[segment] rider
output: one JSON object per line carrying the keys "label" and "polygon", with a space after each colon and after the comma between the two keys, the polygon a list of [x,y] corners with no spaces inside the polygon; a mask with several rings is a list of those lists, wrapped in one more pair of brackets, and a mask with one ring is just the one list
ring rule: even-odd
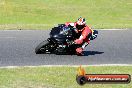
{"label": "rider", "polygon": [[82,52],[85,47],[90,43],[90,39],[89,41],[88,36],[90,36],[92,33],[92,31],[86,24],[85,18],[79,17],[77,21],[73,23],[71,22],[66,22],[65,25],[68,26],[68,25],[73,26],[73,27],[75,30],[75,32],[80,34],[80,37],[77,39],[73,41],[77,44],[82,44],[82,47],[77,48],[76,51],[78,55],[82,55]]}

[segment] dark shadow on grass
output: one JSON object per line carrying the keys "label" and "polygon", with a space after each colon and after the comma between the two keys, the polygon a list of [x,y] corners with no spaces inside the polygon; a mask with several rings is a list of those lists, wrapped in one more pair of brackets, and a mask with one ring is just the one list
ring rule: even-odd
{"label": "dark shadow on grass", "polygon": [[95,51],[83,51],[83,56],[86,56],[99,54],[103,54],[105,52]]}

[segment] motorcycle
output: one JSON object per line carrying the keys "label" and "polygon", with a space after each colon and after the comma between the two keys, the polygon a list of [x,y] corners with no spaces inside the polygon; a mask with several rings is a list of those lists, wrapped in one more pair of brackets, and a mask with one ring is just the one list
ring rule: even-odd
{"label": "motorcycle", "polygon": [[[64,24],[60,24],[56,27],[52,28],[51,32],[50,33],[50,38],[49,38],[46,40],[40,43],[35,49],[35,53],[38,54],[58,54],[56,55],[61,54],[76,54],[76,48],[83,46],[81,45],[76,44],[75,45],[74,40],[80,37],[80,34],[79,34],[75,32],[73,27],[71,26],[67,26]],[[92,34],[91,34],[87,37],[91,40],[94,40],[97,36],[98,32],[97,30],[93,30]]]}

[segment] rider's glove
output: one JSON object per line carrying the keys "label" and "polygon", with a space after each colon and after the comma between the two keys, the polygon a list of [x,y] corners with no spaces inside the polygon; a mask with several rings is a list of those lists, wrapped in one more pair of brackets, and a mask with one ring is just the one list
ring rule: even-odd
{"label": "rider's glove", "polygon": [[82,44],[83,40],[77,39],[73,42],[75,42],[75,44]]}

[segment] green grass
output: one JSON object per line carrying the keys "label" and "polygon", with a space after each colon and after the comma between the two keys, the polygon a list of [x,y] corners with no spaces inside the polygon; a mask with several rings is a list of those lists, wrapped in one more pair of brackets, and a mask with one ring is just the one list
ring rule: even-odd
{"label": "green grass", "polygon": [[[77,84],[75,78],[76,80],[77,68],[75,67],[33,67],[35,68],[27,67],[21,67],[19,68],[0,68],[0,88],[78,88],[82,87],[83,86],[81,86]],[[131,66],[104,66],[106,67],[98,66],[92,66],[88,67],[84,67],[84,68],[88,74],[123,74],[128,74],[132,75],[132,71]],[[132,88],[132,83],[128,83],[130,84],[85,84],[83,87],[83,88]]]}
{"label": "green grass", "polygon": [[132,28],[132,0],[0,0],[0,29],[48,29],[52,27],[56,24],[61,23],[68,21],[74,22],[80,16],[84,17],[87,19],[87,23],[90,27],[99,28]]}

